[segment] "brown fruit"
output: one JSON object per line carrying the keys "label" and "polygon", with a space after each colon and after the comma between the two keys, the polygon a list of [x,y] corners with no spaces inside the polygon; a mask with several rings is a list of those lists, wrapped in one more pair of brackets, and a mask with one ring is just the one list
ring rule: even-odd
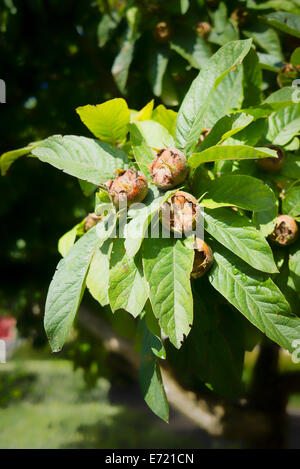
{"label": "brown fruit", "polygon": [[157,23],[153,30],[153,35],[157,42],[162,43],[166,43],[170,40],[171,36],[171,30],[170,26],[167,22],[163,21],[158,23]]}
{"label": "brown fruit", "polygon": [[163,190],[167,190],[172,188],[178,185],[183,182],[186,178],[189,170],[187,160],[184,154],[180,151],[174,148],[168,148],[159,150],[156,156],[149,169],[153,180],[156,185]]}
{"label": "brown fruit", "polygon": [[115,206],[119,206],[121,203],[125,203],[127,198],[127,207],[134,203],[141,202],[146,196],[148,192],[148,184],[146,179],[144,175],[140,172],[136,170],[132,169],[126,170],[118,170],[118,174],[115,179],[107,182],[106,185],[107,186],[110,198]]}
{"label": "brown fruit", "polygon": [[186,234],[195,229],[196,222],[199,215],[199,206],[195,197],[188,193],[183,191],[177,191],[169,200],[162,205],[161,210],[161,218],[162,224],[166,229],[178,234]]}
{"label": "brown fruit", "polygon": [[243,7],[239,7],[234,10],[231,15],[231,18],[236,21],[239,26],[242,26],[248,23],[250,16],[249,12],[244,8]]}
{"label": "brown fruit", "polygon": [[269,237],[269,238],[272,243],[279,246],[286,246],[291,244],[297,240],[299,234],[297,222],[289,215],[281,215],[277,217],[275,228]]}
{"label": "brown fruit", "polygon": [[84,231],[86,232],[92,228],[100,222],[103,218],[103,215],[97,216],[96,213],[91,213],[85,218],[84,223]]}
{"label": "brown fruit", "polygon": [[267,171],[279,171],[283,165],[285,160],[285,154],[281,147],[274,145],[267,145],[265,146],[276,151],[278,156],[277,158],[264,158],[257,160],[258,164],[258,165],[262,170]]}
{"label": "brown fruit", "polygon": [[213,263],[213,253],[209,245],[200,238],[196,238],[195,241],[196,246],[195,249],[195,254],[193,268],[191,275],[191,277],[195,278],[199,278],[203,276],[211,267]]}
{"label": "brown fruit", "polygon": [[207,22],[199,22],[197,25],[196,30],[200,37],[201,37],[204,39],[206,39],[210,33],[211,32],[212,26]]}

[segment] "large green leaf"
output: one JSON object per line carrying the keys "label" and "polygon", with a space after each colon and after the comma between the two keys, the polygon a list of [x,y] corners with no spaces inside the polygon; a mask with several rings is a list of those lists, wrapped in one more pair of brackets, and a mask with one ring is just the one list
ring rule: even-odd
{"label": "large green leaf", "polygon": [[194,251],[182,240],[155,238],[157,239],[145,239],[143,245],[143,261],[145,277],[149,285],[150,293],[150,299],[154,314],[158,319],[161,327],[168,336],[175,347],[179,348],[183,342],[184,338],[189,334],[193,319],[193,300],[190,283],[190,274],[192,269],[194,256]]}
{"label": "large green leaf", "polygon": [[211,103],[215,96],[215,92],[218,86],[229,72],[239,63],[240,63],[248,52],[251,46],[251,40],[231,42],[220,48],[216,54],[209,60],[207,64],[200,72],[198,76],[192,84],[180,108],[176,124],[176,130],[175,134],[176,140],[176,146],[181,149],[185,149],[188,153],[192,152],[199,139],[200,134],[205,126],[205,119]]}
{"label": "large green leaf", "polygon": [[130,132],[135,158],[142,172],[150,179],[149,167],[154,159],[157,149],[161,149],[170,146],[174,146],[174,140],[165,127],[154,121],[143,121],[130,124]]}
{"label": "large green leaf", "polygon": [[159,417],[168,423],[169,417],[169,409],[167,400],[162,380],[159,366],[157,356],[153,353],[153,349],[158,349],[161,345],[160,339],[148,329],[145,318],[142,318],[140,324],[142,332],[142,339],[141,356],[139,377],[140,387],[145,401],[151,410]]}
{"label": "large green leaf", "polygon": [[208,232],[213,237],[227,248],[253,267],[264,272],[274,273],[279,272],[274,261],[272,251],[269,245],[263,236],[253,225],[246,216],[237,213],[230,209],[223,208],[213,210],[205,209],[205,228]]}
{"label": "large green leaf", "polygon": [[290,278],[289,285],[295,290],[299,296],[300,292],[300,251],[299,249],[295,252],[294,252],[290,255],[289,262],[289,270]]}
{"label": "large green leaf", "polygon": [[189,159],[189,166],[192,168],[197,168],[201,164],[208,162],[216,161],[221,160],[233,160],[250,159],[254,159],[270,157],[276,157],[276,152],[267,148],[254,148],[250,146],[244,145],[228,145],[216,145],[209,148],[199,153],[193,154]]}
{"label": "large green leaf", "polygon": [[295,92],[295,88],[293,87],[284,87],[270,94],[262,103],[262,105],[267,104],[269,105],[276,111],[283,107],[285,107],[291,105],[293,101],[293,93]]}
{"label": "large green leaf", "polygon": [[263,81],[262,72],[261,68],[259,64],[259,59],[254,49],[250,49],[244,60],[243,64],[244,80],[243,78],[244,86],[244,96],[243,107],[258,105],[261,101],[262,93],[262,85]]}
{"label": "large green leaf", "polygon": [[293,104],[287,107],[281,109],[271,115],[268,120],[268,129],[266,137],[272,144],[277,145],[284,145],[288,143],[294,136],[300,134],[300,103],[296,104]]}
{"label": "large green leaf", "polygon": [[139,315],[143,309],[148,296],[147,286],[143,274],[141,259],[139,255],[134,258],[129,258],[124,247],[124,238],[118,238],[114,240],[110,261],[109,284],[109,288],[108,292],[110,304],[112,311],[123,309],[127,311],[135,317]]}
{"label": "large green leaf", "polygon": [[75,136],[64,136],[56,135],[45,140],[36,148],[31,152],[42,161],[48,163],[57,168],[71,175],[98,185],[102,182],[106,181],[112,177],[115,169],[127,167],[129,160],[124,152],[106,143],[99,142],[90,138]]}
{"label": "large green leaf", "polygon": [[152,87],[153,92],[155,96],[161,96],[162,91],[163,79],[168,65],[169,57],[169,51],[167,47],[161,46],[160,48],[156,49],[150,54],[149,65],[149,76]]}
{"label": "large green leaf", "polygon": [[261,232],[262,236],[266,237],[270,234],[271,234],[276,224],[276,220],[278,213],[278,209],[277,205],[274,205],[273,207],[267,210],[262,211],[253,213],[253,219],[252,217],[253,222],[257,229]]}
{"label": "large green leaf", "polygon": [[288,190],[285,195],[282,203],[282,207],[283,213],[289,215],[293,217],[297,217],[300,216],[300,186],[298,185],[297,185]]}
{"label": "large green leaf", "polygon": [[278,11],[271,13],[265,17],[266,21],[271,25],[276,28],[290,35],[300,38],[300,26],[299,15],[289,12]]}
{"label": "large green leaf", "polygon": [[86,281],[86,285],[89,291],[94,298],[103,306],[109,304],[108,290],[109,286],[109,268],[110,258],[112,247],[112,239],[108,238],[103,244],[95,253],[92,258],[87,277]]}
{"label": "large green leaf", "polygon": [[77,242],[68,253],[66,257],[60,261],[52,281],[50,285],[46,301],[44,322],[46,333],[53,351],[59,352],[68,336],[85,288],[86,277],[90,263],[94,254],[111,234],[115,225],[115,217],[110,214],[108,225],[104,222],[94,227],[81,238]]}
{"label": "large green leaf", "polygon": [[114,145],[119,142],[124,140],[128,131],[128,125],[130,121],[130,112],[125,100],[121,98],[116,98],[95,106],[89,105],[78,107],[76,110],[82,121],[96,137],[105,142],[111,143]]}
{"label": "large green leaf", "polygon": [[61,237],[58,242],[58,250],[62,257],[65,257],[73,246],[75,242],[76,238],[79,234],[83,234],[84,220],[76,225],[70,230]]}
{"label": "large green leaf", "polygon": [[215,263],[209,275],[209,279],[212,285],[252,323],[271,339],[276,342],[284,348],[292,352],[294,349],[292,344],[295,339],[300,339],[300,318],[291,314],[289,305],[279,289],[268,276],[255,270],[224,248],[219,245],[213,245],[214,251]]}
{"label": "large green leaf", "polygon": [[126,89],[129,71],[130,66],[133,59],[136,40],[136,36],[132,35],[132,31],[128,28],[121,43],[121,47],[119,52],[114,61],[111,71],[115,81],[120,91],[124,94],[126,93]]}
{"label": "large green leaf", "polygon": [[236,206],[248,210],[257,212],[266,210],[275,206],[276,202],[275,196],[272,190],[260,180],[246,175],[226,175],[222,177],[214,180],[208,185],[208,190],[201,202],[206,208],[217,208],[223,206]]}
{"label": "large green leaf", "polygon": [[125,245],[126,251],[129,257],[134,257],[139,250],[148,228],[151,221],[152,221],[154,228],[158,222],[158,213],[161,206],[175,191],[169,191],[158,197],[158,191],[155,186],[151,185],[146,200],[144,200],[142,204],[133,205],[129,210],[128,215],[132,218],[126,226],[126,234]]}

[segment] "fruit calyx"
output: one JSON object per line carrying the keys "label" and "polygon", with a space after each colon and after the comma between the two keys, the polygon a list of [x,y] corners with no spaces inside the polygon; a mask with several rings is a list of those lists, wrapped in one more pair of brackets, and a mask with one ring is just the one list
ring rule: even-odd
{"label": "fruit calyx", "polygon": [[148,192],[148,184],[147,180],[144,175],[140,172],[134,169],[130,169],[126,170],[117,170],[118,172],[117,176],[112,180],[108,181],[106,184],[110,198],[115,206],[118,206],[127,202],[127,206],[140,202],[145,198]]}
{"label": "fruit calyx", "polygon": [[285,246],[289,245],[293,243],[297,240],[299,233],[298,226],[294,218],[288,215],[281,215],[277,217],[275,227],[269,238],[272,243],[279,246]]}
{"label": "fruit calyx", "polygon": [[213,259],[213,254],[212,250],[209,245],[200,238],[196,238],[194,244],[195,242],[195,254],[193,268],[191,275],[192,278],[199,278],[209,271],[213,263],[214,257]]}
{"label": "fruit calyx", "polygon": [[258,165],[262,170],[267,171],[279,171],[282,167],[285,161],[285,154],[282,148],[278,146],[274,145],[265,145],[265,147],[275,150],[277,153],[277,158],[267,157],[269,158],[262,158],[258,160]]}
{"label": "fruit calyx", "polygon": [[169,200],[162,205],[161,210],[161,219],[163,227],[179,235],[188,234],[193,230],[194,230],[200,213],[200,209],[195,197],[188,193],[183,191],[177,191]]}
{"label": "fruit calyx", "polygon": [[165,149],[158,150],[157,154],[150,167],[150,173],[153,180],[156,185],[163,190],[167,190],[172,188],[178,185],[183,182],[186,178],[189,170],[187,160],[184,154],[180,150],[173,148],[169,147]]}

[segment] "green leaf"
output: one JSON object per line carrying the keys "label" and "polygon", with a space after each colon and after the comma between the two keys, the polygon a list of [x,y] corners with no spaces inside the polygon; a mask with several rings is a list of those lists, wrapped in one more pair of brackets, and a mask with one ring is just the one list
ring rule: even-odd
{"label": "green leaf", "polygon": [[134,122],[139,121],[151,120],[152,116],[153,109],[154,105],[154,101],[153,99],[143,107],[140,111],[136,112],[136,113],[132,121]]}
{"label": "green leaf", "polygon": [[103,15],[101,20],[98,25],[97,31],[98,43],[99,47],[103,47],[108,41],[117,27],[121,19],[121,17],[115,12],[110,12],[110,14],[105,14]]}
{"label": "green leaf", "polygon": [[290,279],[289,284],[298,294],[299,296],[300,288],[300,250],[297,250],[297,251],[291,254],[289,258],[289,269]]}
{"label": "green leaf", "polygon": [[111,71],[115,81],[121,93],[125,94],[129,71],[130,66],[133,59],[134,52],[136,39],[132,35],[130,29],[128,29],[121,43],[121,48],[119,52],[114,61]]}
{"label": "green leaf", "polygon": [[10,167],[14,162],[14,161],[23,156],[30,154],[34,148],[38,146],[40,142],[36,142],[35,144],[31,144],[25,147],[15,150],[10,151],[2,154],[0,158],[0,163],[1,175],[4,176],[8,171]]}
{"label": "green leaf", "polygon": [[189,166],[192,168],[197,168],[201,164],[208,162],[222,160],[233,160],[250,159],[254,159],[270,157],[276,157],[276,153],[268,148],[263,147],[259,148],[254,148],[250,146],[244,145],[215,145],[199,153],[194,153],[189,159]]}
{"label": "green leaf", "polygon": [[75,110],[79,115],[81,120],[96,137],[105,142],[115,144],[124,140],[128,131],[128,125],[130,121],[130,112],[125,100],[121,98],[116,98],[95,106],[89,105],[79,107]]}
{"label": "green leaf", "polygon": [[299,15],[289,12],[278,11],[278,12],[271,13],[265,17],[266,22],[279,30],[291,35],[300,38],[300,26]]}
{"label": "green leaf", "polygon": [[277,145],[284,145],[288,143],[294,136],[299,134],[300,130],[300,103],[296,104],[293,104],[287,107],[285,107],[274,113],[269,117],[268,122],[268,129],[266,137],[272,144]]}
{"label": "green leaf", "polygon": [[147,198],[143,202],[143,204],[135,204],[129,209],[128,215],[133,219],[126,225],[126,233],[125,246],[127,254],[130,258],[135,256],[135,255],[139,250],[148,228],[151,221],[155,226],[158,222],[158,213],[161,206],[166,200],[173,195],[175,191],[169,191],[159,197],[153,189],[157,187],[150,186]]}
{"label": "green leaf", "polygon": [[225,140],[234,135],[249,125],[253,120],[253,116],[243,113],[239,114],[235,114],[227,115],[218,120],[209,133],[205,138],[198,148],[201,152],[210,147],[223,143]]}
{"label": "green leaf", "polygon": [[42,161],[48,163],[57,168],[62,170],[67,173],[80,179],[88,181],[97,185],[102,182],[106,181],[112,177],[115,169],[118,168],[122,169],[128,166],[129,161],[125,153],[108,144],[84,137],[72,136],[64,136],[56,135],[45,140],[36,148],[31,152]]}
{"label": "green leaf", "polygon": [[111,307],[113,312],[119,309],[124,309],[135,317],[136,317],[140,314],[144,307],[148,296],[147,286],[144,277],[140,258],[138,255],[134,258],[129,258],[124,247],[124,239],[119,238],[114,240],[110,261],[109,286],[108,294]]}
{"label": "green leaf", "polygon": [[268,70],[277,73],[279,72],[280,68],[284,66],[283,58],[279,58],[270,54],[268,54],[257,52],[259,59],[260,64],[262,69]]}
{"label": "green leaf", "polygon": [[79,233],[83,232],[84,220],[76,225],[69,231],[66,233],[59,239],[58,244],[58,250],[62,257],[65,257],[73,246],[75,242],[76,238]]}
{"label": "green leaf", "polygon": [[157,238],[155,239],[145,239],[143,245],[143,261],[145,277],[149,285],[150,291],[150,299],[154,314],[158,318],[160,326],[167,335],[175,347],[180,348],[185,337],[189,334],[193,319],[193,300],[190,283],[190,275],[193,265],[194,251],[189,247],[180,239],[165,239]]}
{"label": "green leaf", "polygon": [[243,29],[243,33],[245,36],[253,38],[253,41],[270,55],[279,59],[283,60],[283,56],[280,42],[278,34],[275,30],[264,24],[258,21],[255,25],[247,29]]}
{"label": "green leaf", "polygon": [[130,124],[130,134],[135,158],[141,170],[149,180],[151,178],[149,168],[156,154],[156,149],[159,149],[170,146],[174,146],[174,140],[165,127],[154,121],[143,121]]}
{"label": "green leaf", "polygon": [[158,107],[154,109],[152,116],[152,120],[156,121],[157,122],[161,125],[166,128],[171,136],[174,136],[177,113],[171,109],[167,109],[164,105],[159,105]]}
{"label": "green leaf", "polygon": [[295,88],[293,87],[284,87],[269,95],[262,103],[262,105],[267,104],[271,106],[274,111],[276,111],[283,107],[289,106],[292,104],[293,100],[293,93],[295,92]]}
{"label": "green leaf", "polygon": [[199,136],[205,126],[205,119],[211,103],[214,99],[216,90],[218,86],[229,72],[239,63],[240,63],[249,51],[251,46],[251,40],[231,42],[219,49],[217,53],[212,56],[205,67],[200,72],[198,76],[192,84],[180,108],[177,119],[175,136],[177,148],[184,149],[188,153],[192,152],[199,139]]}
{"label": "green leaf", "polygon": [[113,243],[110,238],[104,242],[102,246],[98,249],[96,251],[92,258],[87,277],[86,281],[86,285],[89,291],[95,300],[99,302],[103,306],[108,305],[109,303],[108,291],[109,285],[109,265],[111,252]]}
{"label": "green leaf", "polygon": [[252,224],[246,216],[237,213],[230,209],[222,208],[213,210],[205,209],[205,216],[204,225],[207,232],[223,245],[253,267],[264,272],[273,273],[279,272],[274,261],[272,251],[268,243],[262,235]]}
{"label": "green leaf", "polygon": [[225,175],[223,177],[213,180],[208,187],[207,193],[201,202],[206,208],[216,208],[224,206],[236,206],[246,210],[255,211],[257,212],[264,211],[275,206],[276,202],[275,195],[271,189],[259,179],[245,175]]}
{"label": "green leaf", "polygon": [[153,93],[155,96],[160,97],[162,92],[163,80],[167,67],[169,60],[169,51],[167,47],[161,47],[153,51],[150,56],[149,63],[149,76],[152,87]]}
{"label": "green leaf", "polygon": [[262,211],[253,213],[253,219],[252,217],[253,222],[257,229],[261,232],[262,236],[266,237],[270,234],[271,234],[276,224],[276,220],[278,212],[278,208],[275,204],[273,207],[267,210]]}
{"label": "green leaf", "polygon": [[300,155],[296,155],[291,153],[287,153],[285,162],[280,172],[280,174],[288,178],[296,180],[294,179],[300,179]]}
{"label": "green leaf", "polygon": [[295,67],[298,65],[300,65],[300,47],[297,47],[293,52],[290,59],[291,64]]}
{"label": "green leaf", "polygon": [[270,338],[288,351],[293,352],[294,348],[292,344],[295,339],[300,339],[300,318],[291,314],[289,305],[278,288],[266,274],[260,273],[249,266],[229,251],[219,245],[213,246],[214,251],[215,263],[209,275],[209,279],[214,288],[218,291],[232,304],[253,324]]}
{"label": "green leaf", "polygon": [[78,181],[81,189],[84,195],[87,197],[91,196],[97,189],[97,185],[94,184],[87,181],[86,181],[79,179]]}
{"label": "green leaf", "polygon": [[190,1],[188,0],[180,0],[180,4],[181,14],[184,15],[188,10],[190,5]]}
{"label": "green leaf", "polygon": [[300,186],[298,185],[299,186],[294,186],[286,192],[282,202],[282,207],[283,213],[291,216],[292,217],[296,217],[300,216]]}
{"label": "green leaf", "polygon": [[159,366],[157,358],[153,353],[153,348],[157,348],[157,343],[159,343],[159,339],[155,335],[151,333],[147,327],[146,321],[143,317],[140,322],[141,329],[143,334],[142,339],[141,357],[140,366],[139,379],[141,391],[146,403],[153,412],[164,421],[168,422],[169,418],[169,409],[167,400],[162,380]]}
{"label": "green leaf", "polygon": [[252,48],[246,56],[243,63],[243,69],[244,75],[243,79],[244,85],[244,96],[243,107],[253,106],[258,104],[261,102],[262,92],[261,92],[263,80],[261,68],[259,64],[259,59],[257,54],[253,48]]}
{"label": "green leaf", "polygon": [[87,273],[92,257],[96,251],[110,235],[114,228],[115,224],[115,216],[109,215],[109,222],[107,227],[104,221],[91,229],[84,236],[80,238],[68,253],[66,257],[60,261],[49,288],[46,302],[44,324],[46,333],[50,343],[51,347],[54,352],[60,351],[69,334],[74,319],[84,292]]}
{"label": "green leaf", "polygon": [[207,63],[212,54],[211,48],[205,40],[201,38],[198,34],[192,31],[186,30],[181,33],[177,33],[175,37],[172,40],[170,44],[171,49],[173,50],[186,60],[191,66],[197,69],[204,67]]}

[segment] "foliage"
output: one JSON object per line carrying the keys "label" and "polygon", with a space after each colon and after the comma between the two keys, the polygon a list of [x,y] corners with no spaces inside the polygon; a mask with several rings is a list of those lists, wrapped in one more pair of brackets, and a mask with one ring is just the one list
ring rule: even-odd
{"label": "foliage", "polygon": [[[250,346],[248,338],[254,326],[261,332],[290,352],[294,350],[293,340],[300,339],[300,320],[297,315],[299,302],[299,272],[297,260],[299,242],[287,248],[272,248],[265,239],[274,228],[274,219],[278,212],[286,209],[296,217],[300,217],[298,183],[299,177],[299,104],[293,101],[294,89],[287,87],[260,100],[251,90],[257,86],[262,94],[263,83],[260,73],[249,74],[248,65],[250,60],[259,69],[258,60],[251,39],[226,43],[211,57],[192,84],[177,114],[161,105],[153,109],[152,102],[137,113],[131,112],[123,99],[112,100],[94,107],[82,107],[77,111],[96,138],[57,136],[46,138],[30,150],[33,157],[50,164],[91,185],[91,191],[96,193],[95,212],[105,215],[98,225],[85,233],[77,227],[71,232],[63,249],[64,258],[60,262],[49,289],[44,326],[54,352],[60,350],[68,336],[86,286],[90,289],[93,296],[103,307],[109,302],[112,311],[125,310],[135,318],[137,345],[141,350],[142,360],[140,382],[145,400],[155,413],[166,420],[167,410],[157,358],[164,357],[164,344],[177,372],[190,355],[196,360],[197,380],[221,394],[236,396],[241,392],[241,378],[244,351]],[[188,157],[190,173],[182,188],[194,194],[205,210],[204,220],[207,239],[214,252],[214,264],[207,277],[191,281],[190,276],[193,267],[194,253],[190,238],[146,238],[146,231],[151,220],[157,219],[160,206],[173,195],[174,191],[162,192],[152,183],[149,168],[157,149],[177,145]],[[103,191],[103,181],[114,177],[114,169],[138,167],[149,179],[149,191],[142,208],[133,206],[128,210],[125,233],[110,235],[121,220],[122,213],[115,209]],[[260,159],[276,157],[276,152],[266,146],[275,141],[288,153],[283,167],[275,173],[266,173],[256,164]],[[225,106],[221,96],[226,95],[237,73],[242,97],[247,96],[247,103],[231,94]],[[200,139],[208,121],[212,129],[208,137]],[[187,367],[182,366],[182,380],[189,382]],[[139,239],[134,239],[129,235],[141,227]],[[7,158],[5,154],[0,161],[2,168],[7,169]],[[98,283],[99,277],[110,279]],[[259,340],[261,334],[256,334],[254,342]]]}

